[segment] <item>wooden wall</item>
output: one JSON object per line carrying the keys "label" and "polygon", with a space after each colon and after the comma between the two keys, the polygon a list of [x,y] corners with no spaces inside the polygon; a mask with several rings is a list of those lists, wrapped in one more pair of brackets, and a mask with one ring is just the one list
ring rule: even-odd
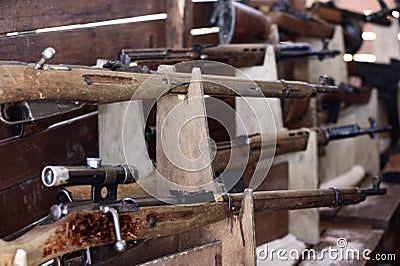
{"label": "wooden wall", "polygon": [[[39,59],[44,48],[51,46],[57,50],[56,57],[49,62],[53,64],[67,64],[94,65],[97,58],[116,59],[119,51],[123,48],[136,47],[140,48],[151,47],[164,47],[166,43],[166,29],[171,22],[167,19],[102,26],[95,26],[89,23],[155,14],[166,13],[167,3],[174,1],[161,0],[133,1],[129,0],[111,1],[102,0],[92,1],[64,1],[58,0],[46,1],[42,0],[22,1],[17,0],[12,2],[0,0],[0,16],[2,20],[0,27],[0,60],[34,62]],[[81,164],[88,156],[98,156],[98,141],[97,114],[95,113],[28,137],[0,142],[0,153],[2,157],[0,163],[0,237],[3,237],[28,224],[48,214],[50,206],[56,202],[55,189],[44,188],[40,179],[40,173],[45,165]],[[8,137],[20,129],[0,124],[0,138]],[[57,30],[52,27],[72,25],[82,24],[86,27]],[[53,28],[53,31],[45,32],[43,28]]]}
{"label": "wooden wall", "polygon": [[[55,58],[49,63],[60,64],[95,65],[98,58],[116,60],[120,50],[124,48],[187,47],[201,43],[205,44],[218,43],[217,33],[194,36],[190,33],[191,29],[209,27],[208,20],[215,2],[193,2],[189,0],[122,0],[112,1],[102,0],[90,1],[72,0],[68,1],[60,0],[35,0],[27,1],[19,0],[11,1],[0,0],[0,7],[0,48],[0,61],[14,61],[35,62],[39,59],[44,48],[51,46],[57,50]],[[28,137],[0,142],[0,153],[2,157],[0,163],[0,238],[46,215],[51,205],[55,203],[55,190],[44,188],[39,177],[43,166],[50,164],[80,164],[89,156],[98,156],[98,140],[97,115],[93,114]],[[137,18],[161,13],[161,18],[154,20],[131,22],[124,20],[119,24],[95,25],[94,22],[101,22],[118,19]],[[0,123],[0,138],[10,137],[19,128],[11,127]]]}
{"label": "wooden wall", "polygon": [[[0,27],[0,61],[12,61],[35,62],[39,60],[42,50],[50,46],[56,48],[56,55],[49,63],[58,64],[95,65],[98,58],[116,60],[121,49],[126,48],[187,47],[200,43],[206,44],[218,42],[217,34],[211,34],[192,36],[190,32],[193,28],[209,27],[208,20],[215,2],[193,2],[189,0],[126,0],[110,1],[102,0],[90,1],[34,0],[30,1],[16,0],[11,2],[7,1],[0,1],[0,16],[2,20]],[[39,177],[45,164],[62,165],[82,164],[87,156],[98,156],[98,140],[97,115],[94,114],[27,137],[0,142],[0,153],[2,157],[0,161],[0,237],[3,237],[28,224],[48,214],[50,206],[55,203],[55,189],[44,188]],[[19,131],[20,127],[11,127],[0,123],[0,138],[4,139]],[[153,20],[148,15],[161,14],[160,18]],[[130,22],[144,17],[148,21]],[[112,19],[115,24],[103,23]],[[104,22],[100,25],[93,24],[94,22]]]}

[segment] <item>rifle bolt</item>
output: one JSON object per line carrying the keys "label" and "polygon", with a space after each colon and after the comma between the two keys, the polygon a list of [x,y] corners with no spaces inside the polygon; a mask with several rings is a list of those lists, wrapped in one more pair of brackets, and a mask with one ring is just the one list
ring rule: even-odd
{"label": "rifle bolt", "polygon": [[51,47],[47,47],[47,48],[43,50],[42,55],[42,56],[39,61],[34,64],[35,69],[42,69],[43,66],[46,61],[54,57],[55,53],[56,53],[55,49]]}

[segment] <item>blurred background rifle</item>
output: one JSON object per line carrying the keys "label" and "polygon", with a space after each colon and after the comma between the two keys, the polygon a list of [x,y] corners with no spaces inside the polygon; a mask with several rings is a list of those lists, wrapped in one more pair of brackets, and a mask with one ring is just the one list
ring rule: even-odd
{"label": "blurred background rifle", "polygon": [[345,44],[347,53],[355,53],[360,47],[362,43],[362,37],[361,37],[363,30],[362,28],[364,23],[367,22],[382,26],[391,26],[391,20],[387,17],[392,16],[392,11],[399,11],[399,2],[396,1],[397,8],[389,9],[383,0],[377,0],[381,8],[381,10],[372,13],[368,15],[354,12],[336,7],[333,1],[325,2],[327,3],[319,2],[314,2],[308,12],[330,23],[340,25],[343,27],[345,34]]}
{"label": "blurred background rifle", "polygon": [[[214,169],[217,173],[223,171],[229,162],[231,154],[234,158],[233,154],[239,155],[237,159],[241,161],[247,160],[247,164],[253,164],[260,160],[259,158],[262,148],[276,153],[267,153],[267,156],[280,155],[292,152],[301,151],[305,150],[307,147],[310,131],[315,131],[317,134],[317,142],[320,147],[328,145],[330,141],[349,138],[367,134],[374,139],[377,133],[386,132],[391,130],[391,126],[385,126],[377,127],[374,119],[370,118],[369,122],[372,125],[368,128],[362,128],[356,124],[333,127],[306,128],[279,132],[275,135],[267,134],[242,135],[232,141],[218,142],[216,145],[216,155],[214,159]],[[145,132],[145,136],[147,141],[155,139],[156,129],[152,127],[146,127]],[[249,148],[249,158],[244,158],[241,154],[240,150]],[[242,163],[238,162],[239,166]]]}
{"label": "blurred background rifle", "polygon": [[400,130],[398,108],[398,95],[400,76],[400,61],[392,59],[389,64],[372,63],[362,62],[349,62],[349,73],[360,77],[363,83],[371,86],[377,89],[380,100],[384,101],[386,109],[388,122],[392,127],[391,136],[391,147],[383,154],[382,163],[384,165],[390,156],[391,150],[396,148],[400,137]]}
{"label": "blurred background rifle", "polygon": [[266,16],[260,11],[235,1],[221,0],[216,3],[216,5],[210,19],[210,24],[220,27],[219,36],[220,43],[243,43],[251,41],[258,42],[264,42],[270,39],[270,25],[277,24],[279,31],[281,40],[286,40],[301,37],[313,37],[323,39],[331,39],[333,36],[335,24],[343,25],[346,52],[354,54],[360,47],[362,42],[362,27],[363,23],[368,22],[384,26],[390,26],[390,20],[386,17],[391,15],[393,11],[399,11],[399,1],[396,1],[397,8],[389,9],[383,0],[378,0],[382,9],[369,15],[361,14],[337,8],[332,2],[324,3],[317,2],[309,9],[307,13],[294,10],[291,3],[285,0],[274,2],[270,7]]}
{"label": "blurred background rifle", "polygon": [[[278,1],[272,5],[267,15],[251,7],[235,1],[225,0],[219,0],[216,4],[210,19],[210,24],[215,25],[219,27],[219,41],[224,44],[231,43],[247,43],[249,40],[257,42],[265,42],[269,40],[270,36],[270,26],[275,23],[279,28],[281,41],[289,38],[305,36],[316,37],[323,39],[328,39],[333,36],[334,28],[331,24],[322,20],[300,12],[292,10],[290,2]],[[258,23],[250,23],[257,18]]]}
{"label": "blurred background rifle", "polygon": [[[174,64],[187,61],[196,60],[211,60],[225,63],[235,67],[248,67],[263,64],[266,51],[268,44],[253,43],[247,44],[233,44],[211,45],[196,45],[192,48],[182,48],[178,49],[164,48],[132,49],[122,49],[119,55],[119,59],[123,64],[128,65],[133,62],[140,66],[148,66],[151,70],[155,70],[160,64]],[[337,50],[329,50],[325,48],[319,51],[315,50],[307,43],[281,43],[274,46],[276,61],[285,60],[297,60],[312,57],[317,57],[320,61],[326,57],[333,57],[341,53]]]}
{"label": "blurred background rifle", "polygon": [[[371,119],[371,128],[360,128],[357,124],[334,127],[325,127],[305,129],[290,130],[285,132],[280,132],[273,136],[266,134],[261,135],[257,134],[249,136],[241,136],[231,142],[217,143],[217,153],[214,162],[214,169],[218,172],[222,172],[225,168],[229,160],[230,155],[233,154],[232,149],[240,149],[248,147],[250,148],[250,152],[247,164],[253,164],[264,158],[259,158],[262,149],[273,150],[276,146],[275,155],[280,155],[292,152],[301,151],[305,150],[307,147],[310,131],[315,131],[317,134],[317,145],[320,147],[328,145],[330,141],[349,138],[367,134],[373,139],[377,133],[389,131],[391,130],[391,126],[376,127],[375,121]],[[265,153],[270,157],[272,153]],[[240,155],[240,152],[235,153]]]}

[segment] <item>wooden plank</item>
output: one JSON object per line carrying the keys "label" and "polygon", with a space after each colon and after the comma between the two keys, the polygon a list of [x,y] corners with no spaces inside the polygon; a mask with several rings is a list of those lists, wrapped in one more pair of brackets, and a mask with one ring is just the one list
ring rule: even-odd
{"label": "wooden plank", "polygon": [[126,251],[115,256],[115,251],[114,244],[109,245],[105,250],[104,246],[97,247],[91,249],[92,263],[96,265],[102,265],[106,266],[113,265],[136,265],[140,263],[144,263],[148,261],[159,257],[166,256],[170,254],[178,252],[178,235],[170,235],[172,236],[160,237],[152,239],[147,239],[137,245],[130,248],[128,246]]}
{"label": "wooden plank", "polygon": [[188,41],[188,46],[192,46],[196,44],[218,44],[219,42],[219,38],[217,33],[211,33],[213,34],[200,35],[194,36],[190,36],[190,37]]}
{"label": "wooden plank", "polygon": [[12,37],[0,38],[0,45],[2,48],[0,51],[0,60],[9,60],[29,62],[36,62],[39,58],[44,48],[51,46],[55,48],[57,52],[55,58],[51,60],[51,63],[90,65],[95,65],[98,58],[113,60],[117,59],[119,51],[124,48],[129,48],[160,47],[165,46],[165,20],[159,20],[155,21],[141,22],[116,25],[86,28],[71,30],[14,36]]}
{"label": "wooden plank", "polygon": [[0,141],[9,139],[15,136],[19,136],[21,132],[22,128],[22,126],[18,125],[10,126],[0,122]]}
{"label": "wooden plank", "polygon": [[233,216],[221,221],[180,234],[180,251],[197,245],[203,245],[218,240],[222,240],[222,265],[230,266],[231,265],[255,265],[255,246],[254,223],[253,194],[251,190],[245,190],[243,199],[239,215]]}
{"label": "wooden plank", "polygon": [[166,46],[173,48],[179,48],[183,47],[184,16],[185,4],[186,0],[166,0],[166,9],[168,16],[166,23],[166,31],[165,33],[167,37],[166,40]]}
{"label": "wooden plank", "polygon": [[219,42],[218,34],[216,33],[202,35],[192,36],[190,32],[192,29],[201,28],[207,28],[212,26],[208,22],[212,12],[213,8],[214,2],[193,2],[190,0],[186,0],[185,13],[183,32],[183,43],[185,47],[191,47],[196,44],[218,44]]}
{"label": "wooden plank", "polygon": [[193,5],[193,9],[195,12],[193,13],[193,17],[192,28],[199,28],[210,27],[210,25],[209,20],[213,11],[215,2],[194,2]]}
{"label": "wooden plank", "polygon": [[0,172],[0,191],[29,179],[40,175],[44,166],[51,164],[70,164],[77,163],[90,156],[97,156],[98,150],[97,115],[93,114],[82,119],[60,126],[56,127],[29,137],[2,143],[0,143],[0,152],[3,156],[0,162],[1,171]]}
{"label": "wooden plank", "polygon": [[0,1],[0,17],[3,18],[0,27],[0,33],[28,31],[37,29],[57,26],[79,24],[102,21],[121,18],[125,18],[165,12],[165,0],[153,0],[141,1],[137,0],[133,1],[129,0],[110,1],[104,0],[90,1],[70,0],[72,1],[54,0],[50,1],[40,0],[35,0],[31,1],[13,1],[12,5],[9,1]]}
{"label": "wooden plank", "polygon": [[[301,152],[287,154],[282,157],[289,161],[289,189],[317,189],[319,181],[317,171],[318,160],[317,153],[317,136],[316,132],[310,132],[310,134],[306,150]],[[295,210],[289,211],[289,231],[298,239],[309,244],[315,244],[319,242],[319,216],[318,209],[312,208],[311,209]]]}
{"label": "wooden plank", "polygon": [[141,264],[139,264],[143,266],[156,265],[164,266],[185,265],[191,265],[194,261],[198,265],[209,265],[222,266],[222,241],[216,241],[215,242],[185,250],[181,252],[173,254]]}
{"label": "wooden plank", "polygon": [[43,185],[40,177],[38,176],[1,192],[0,193],[0,238],[12,233],[21,228],[47,215],[52,204],[56,204],[56,192],[60,188],[48,188]]}
{"label": "wooden plank", "polygon": [[185,11],[184,16],[183,35],[183,46],[185,47],[189,47],[191,46],[190,39],[191,41],[191,36],[190,31],[193,27],[193,23],[194,9],[193,10],[194,3],[191,1],[193,0],[185,0]]}
{"label": "wooden plank", "polygon": [[144,115],[141,101],[132,101],[103,105],[99,106],[98,124],[99,134],[99,154],[105,164],[117,165],[125,162],[129,165],[135,166],[138,170],[141,178],[145,177],[154,171],[154,167],[148,158],[144,134]]}
{"label": "wooden plank", "polygon": [[[255,220],[255,226],[256,246],[266,243],[275,239],[280,238],[288,234],[289,230],[289,211],[276,211],[274,212],[259,212],[254,214]],[[272,166],[267,176],[264,181],[257,189],[257,191],[266,190],[283,190],[288,189],[288,180],[289,176],[288,169],[288,162],[283,162]]]}

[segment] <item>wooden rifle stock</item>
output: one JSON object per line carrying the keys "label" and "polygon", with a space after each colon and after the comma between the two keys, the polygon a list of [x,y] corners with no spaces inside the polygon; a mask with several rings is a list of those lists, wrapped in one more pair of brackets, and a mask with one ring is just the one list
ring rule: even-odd
{"label": "wooden rifle stock", "polygon": [[295,16],[291,14],[279,11],[272,11],[267,14],[270,18],[272,23],[278,25],[279,30],[284,33],[283,39],[287,38],[310,37],[314,37],[324,39],[332,39],[334,31],[334,27],[328,23],[322,20],[315,18],[308,20],[304,20]]}
{"label": "wooden rifle stock", "polygon": [[[56,222],[39,225],[15,240],[9,241],[0,240],[0,266],[12,265],[18,248],[26,253],[27,265],[36,265],[65,254],[91,247],[98,246],[114,242],[116,238],[111,217],[96,209],[90,202],[87,209],[73,210]],[[243,197],[243,193],[224,195],[216,202],[197,204],[175,205],[167,205],[140,207],[139,211],[118,213],[120,223],[122,239],[126,241],[146,239],[176,234],[192,229],[219,221],[238,213]],[[260,212],[321,207],[334,207],[351,204],[355,204],[365,200],[368,195],[386,194],[386,189],[375,189],[365,190],[357,188],[351,188],[333,189],[286,191],[253,192],[254,212]],[[154,201],[151,199],[135,199],[139,207],[142,201],[148,203]],[[228,206],[233,207],[234,211],[230,211]]]}
{"label": "wooden rifle stock", "polygon": [[[35,70],[32,66],[24,64],[19,65],[3,63],[0,67],[0,74],[2,82],[0,89],[0,104],[24,101],[56,100],[89,102],[101,104],[140,99],[156,98],[153,88],[163,92],[186,94],[190,79],[190,74],[178,73],[169,74],[163,73],[150,74],[132,73],[80,67],[50,66],[48,70]],[[289,81],[253,81],[231,77],[202,75],[203,85],[205,94],[216,96],[236,96],[261,97],[276,97],[283,98],[288,97],[303,98],[314,96],[319,92],[337,92],[341,88],[337,86],[309,84],[305,82]],[[140,97],[132,98],[137,90],[145,81],[150,90],[142,91]],[[228,88],[233,87],[240,89],[236,92]]]}
{"label": "wooden rifle stock", "polygon": [[235,1],[217,1],[214,11],[210,20],[211,24],[216,24],[219,28],[219,40],[221,44],[236,43],[263,42],[269,39],[270,28],[271,24],[270,19],[263,14],[262,12],[251,7]]}
{"label": "wooden rifle stock", "polygon": [[334,31],[334,27],[327,22],[315,16],[306,13],[293,10],[291,4],[287,1],[276,1],[270,8],[270,10],[267,15],[270,17],[272,23],[278,25],[281,35],[291,38],[304,37],[314,37],[324,39],[331,39],[333,35]]}

